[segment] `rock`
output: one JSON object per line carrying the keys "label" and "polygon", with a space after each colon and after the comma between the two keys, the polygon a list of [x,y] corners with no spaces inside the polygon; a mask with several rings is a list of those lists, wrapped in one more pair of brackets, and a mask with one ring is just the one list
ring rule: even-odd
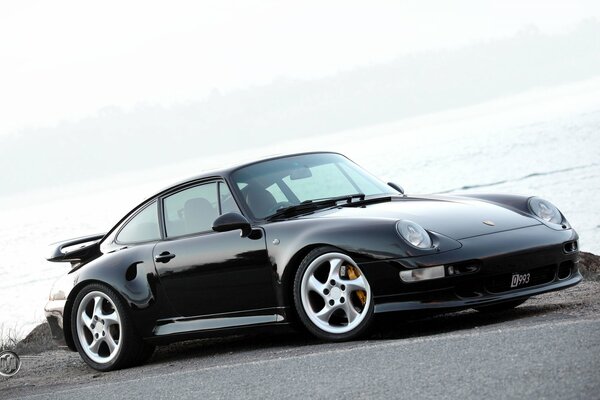
{"label": "rock", "polygon": [[594,254],[585,252],[580,252],[579,270],[586,279],[591,280],[600,281],[600,257]]}
{"label": "rock", "polygon": [[57,347],[53,340],[50,328],[47,322],[45,322],[35,327],[23,340],[16,344],[15,351],[19,354],[24,354],[39,353],[48,350],[56,349]]}

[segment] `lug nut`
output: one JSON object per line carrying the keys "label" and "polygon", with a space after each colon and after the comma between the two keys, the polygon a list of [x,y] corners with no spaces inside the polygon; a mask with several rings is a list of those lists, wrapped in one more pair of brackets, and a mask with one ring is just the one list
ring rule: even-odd
{"label": "lug nut", "polygon": [[97,333],[95,333],[95,338],[98,339],[99,338],[99,334]]}
{"label": "lug nut", "polygon": [[329,289],[325,288],[323,291],[324,294],[327,295],[330,293]]}
{"label": "lug nut", "polygon": [[329,302],[330,306],[333,306],[335,302],[333,301],[335,300],[330,300]]}
{"label": "lug nut", "polygon": [[336,285],[336,282],[333,278],[330,282],[331,285],[334,286]]}
{"label": "lug nut", "polygon": [[340,299],[340,303],[344,303],[345,301],[344,297],[341,297]]}
{"label": "lug nut", "polygon": [[346,286],[342,284],[340,287],[342,291],[344,291],[346,287],[344,287]]}

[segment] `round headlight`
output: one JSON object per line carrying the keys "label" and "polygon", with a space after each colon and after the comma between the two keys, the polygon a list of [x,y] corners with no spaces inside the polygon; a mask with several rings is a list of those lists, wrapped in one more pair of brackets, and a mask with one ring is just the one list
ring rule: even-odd
{"label": "round headlight", "polygon": [[397,223],[397,229],[400,235],[410,244],[415,247],[424,249],[432,247],[432,241],[429,235],[425,229],[418,224],[414,222],[407,220],[402,220]]}
{"label": "round headlight", "polygon": [[534,197],[529,200],[529,206],[532,212],[537,216],[544,221],[555,224],[562,224],[563,218],[559,210],[551,203],[545,200],[535,197]]}

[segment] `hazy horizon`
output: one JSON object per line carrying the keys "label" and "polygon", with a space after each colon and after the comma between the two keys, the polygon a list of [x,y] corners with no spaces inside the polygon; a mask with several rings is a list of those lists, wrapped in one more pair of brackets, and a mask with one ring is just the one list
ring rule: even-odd
{"label": "hazy horizon", "polygon": [[270,84],[278,79],[315,80],[368,66],[389,62],[399,57],[426,52],[449,50],[514,36],[520,32],[536,30],[545,35],[566,34],[584,19],[600,19],[600,3],[590,0],[528,0],[497,2],[490,0],[459,0],[449,3],[430,0],[414,3],[379,0],[369,2],[333,0],[325,1],[308,0],[301,3],[270,0],[255,2],[232,0],[205,2],[178,0],[170,2],[131,0],[125,2],[113,0],[92,4],[69,0],[54,1],[24,0],[0,3],[0,85],[0,109],[4,117],[0,121],[0,135],[36,128],[51,127],[63,121],[72,122],[94,115],[102,108],[113,106],[129,110],[140,104],[167,106],[205,99],[213,90],[223,93]]}
{"label": "hazy horizon", "polygon": [[145,104],[131,108],[114,106],[105,107],[95,114],[70,122],[62,122],[52,127],[21,130],[19,134],[0,135],[0,168],[8,172],[0,189],[2,195],[107,176],[121,171],[142,169],[198,157],[269,145],[282,140],[314,137],[320,135],[399,120],[413,116],[462,107],[540,87],[553,86],[600,76],[600,21],[589,19],[562,33],[546,34],[533,28],[522,30],[514,36],[443,50],[424,51],[314,79],[278,79],[270,83],[222,93],[215,90],[205,99],[166,106]]}

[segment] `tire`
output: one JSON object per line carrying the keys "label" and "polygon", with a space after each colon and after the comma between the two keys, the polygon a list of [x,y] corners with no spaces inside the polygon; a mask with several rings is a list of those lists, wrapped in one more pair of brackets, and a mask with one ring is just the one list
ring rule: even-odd
{"label": "tire", "polygon": [[71,315],[71,330],[76,348],[83,360],[91,367],[99,371],[109,371],[138,365],[150,358],[154,350],[154,346],[144,343],[137,334],[128,311],[120,297],[114,290],[104,284],[94,283],[86,286],[78,293],[75,299]]}
{"label": "tire", "polygon": [[373,319],[374,305],[371,289],[365,275],[349,256],[332,247],[321,247],[311,251],[302,261],[295,275],[293,291],[294,303],[299,319],[309,332],[318,338],[330,341],[342,341],[353,340],[366,335]]}
{"label": "tire", "polygon": [[487,313],[501,312],[513,309],[527,301],[528,297],[519,299],[513,300],[496,304],[488,305],[486,306],[474,307],[474,309],[480,312]]}

